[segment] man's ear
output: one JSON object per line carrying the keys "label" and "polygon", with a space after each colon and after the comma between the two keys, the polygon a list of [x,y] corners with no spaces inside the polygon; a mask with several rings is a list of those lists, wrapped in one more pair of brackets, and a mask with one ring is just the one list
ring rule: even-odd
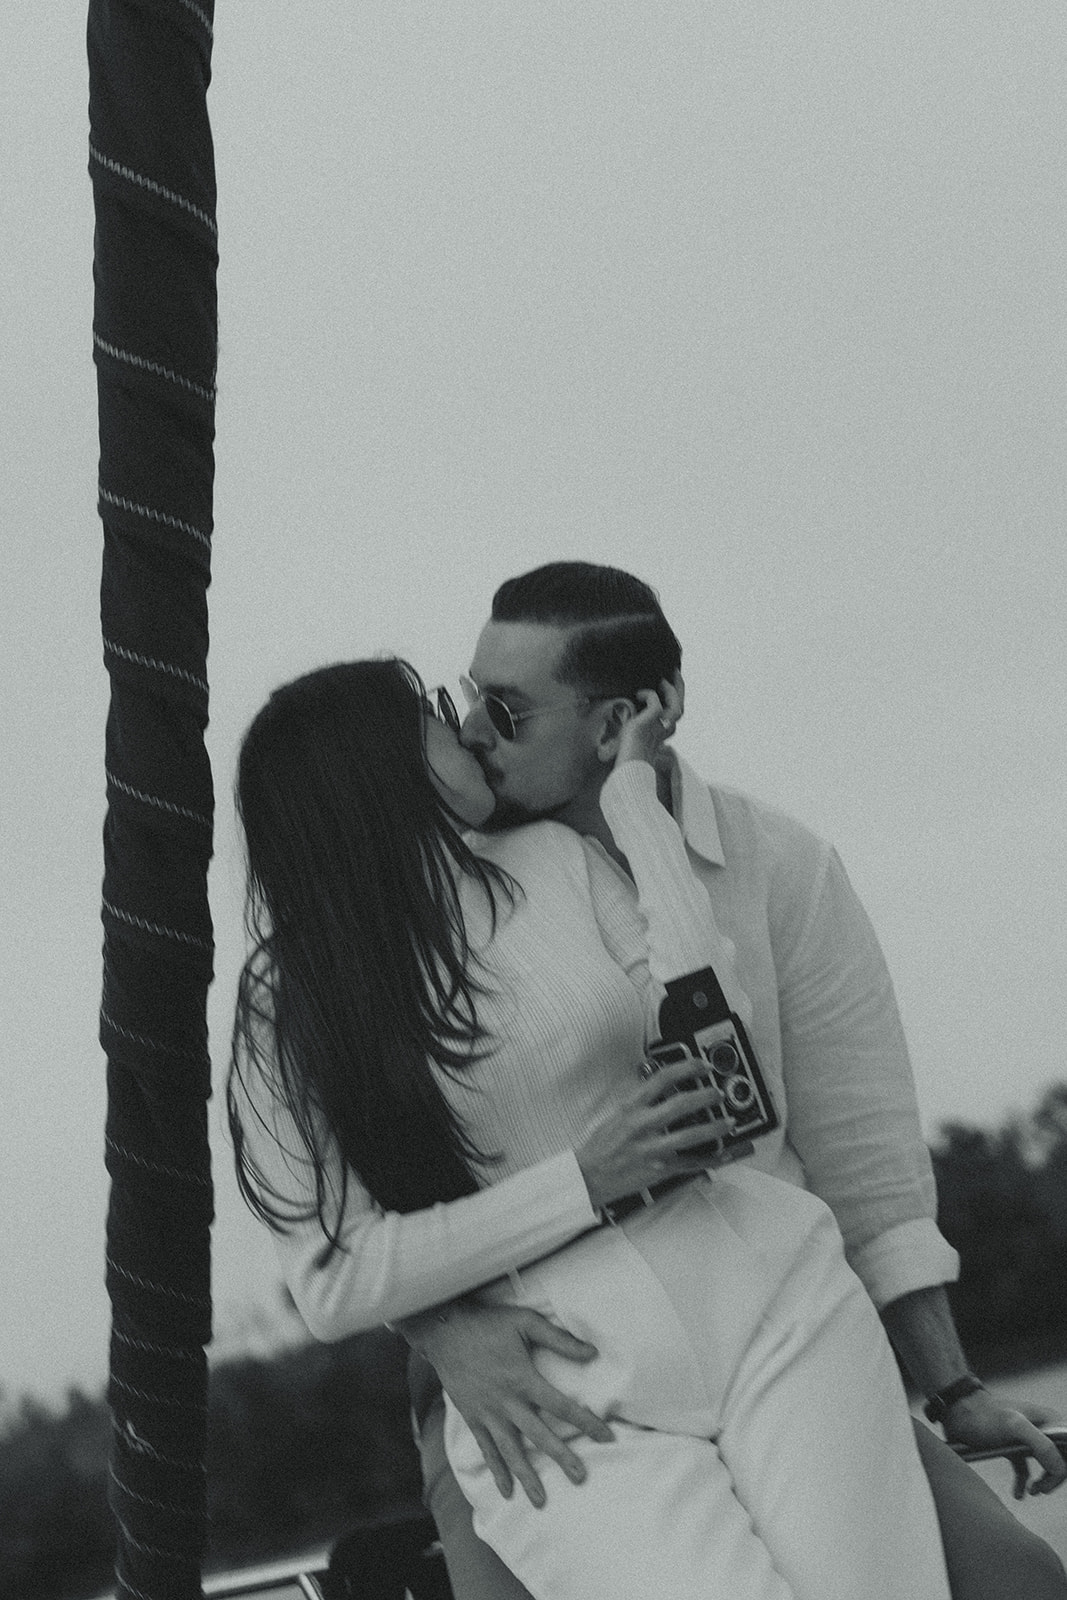
{"label": "man's ear", "polygon": [[596,748],[598,759],[604,764],[613,764],[617,755],[619,741],[624,724],[636,714],[637,707],[633,701],[620,697],[604,703],[601,709],[601,719],[598,727]]}

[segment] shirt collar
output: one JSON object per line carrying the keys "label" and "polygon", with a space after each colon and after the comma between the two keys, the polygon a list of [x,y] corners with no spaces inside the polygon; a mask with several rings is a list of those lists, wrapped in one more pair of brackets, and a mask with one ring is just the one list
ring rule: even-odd
{"label": "shirt collar", "polygon": [[725,862],[714,805],[710,791],[693,768],[674,751],[670,751],[671,762],[669,770],[672,813],[688,846],[711,864],[723,866]]}

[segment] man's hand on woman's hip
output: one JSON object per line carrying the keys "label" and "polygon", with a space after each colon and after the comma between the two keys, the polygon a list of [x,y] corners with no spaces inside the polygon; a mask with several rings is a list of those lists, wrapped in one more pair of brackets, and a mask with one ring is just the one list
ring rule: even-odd
{"label": "man's hand on woman's hip", "polygon": [[531,1352],[540,1347],[580,1363],[594,1359],[598,1351],[535,1311],[510,1305],[484,1305],[466,1299],[407,1320],[399,1326],[410,1344],[435,1368],[443,1387],[473,1433],[501,1494],[509,1498],[517,1479],[533,1506],[543,1506],[546,1492],[529,1456],[538,1450],[555,1461],[575,1484],[584,1481],[586,1467],[559,1433],[585,1435],[604,1444],[615,1438],[604,1419],[551,1385],[537,1370]]}

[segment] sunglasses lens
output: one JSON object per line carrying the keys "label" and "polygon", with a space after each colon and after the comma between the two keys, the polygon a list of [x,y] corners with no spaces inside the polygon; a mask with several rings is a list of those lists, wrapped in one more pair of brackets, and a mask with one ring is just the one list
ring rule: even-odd
{"label": "sunglasses lens", "polygon": [[503,701],[492,695],[483,696],[483,702],[490,721],[494,729],[504,740],[509,741],[514,740],[516,728],[510,710]]}
{"label": "sunglasses lens", "polygon": [[436,691],[437,716],[457,735],[460,731],[461,723],[456,706],[448,690],[442,686]]}
{"label": "sunglasses lens", "polygon": [[465,675],[460,677],[460,685],[468,705],[472,709],[480,703],[484,706],[488,718],[495,731],[504,739],[509,741],[515,738],[516,727],[509,709],[504,701],[491,694],[483,694],[471,679]]}

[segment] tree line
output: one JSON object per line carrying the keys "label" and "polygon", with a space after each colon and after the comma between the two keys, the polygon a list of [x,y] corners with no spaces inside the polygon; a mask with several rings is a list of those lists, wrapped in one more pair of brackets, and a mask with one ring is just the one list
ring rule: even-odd
{"label": "tree line", "polygon": [[987,1377],[1067,1357],[1067,1083],[1049,1089],[1031,1115],[1014,1118],[994,1133],[955,1123],[944,1125],[932,1152],[938,1187],[940,1226],[961,1257],[961,1279],[949,1291],[962,1340],[976,1370]]}
{"label": "tree line", "polygon": [[[267,1359],[248,1357],[222,1362],[210,1372],[207,1452],[209,1536],[205,1568],[218,1571],[327,1544],[351,1526],[406,1509],[421,1511],[419,1466],[411,1434],[406,1377],[406,1350],[399,1338],[383,1329],[329,1345],[307,1344]],[[0,1600],[68,1600],[107,1591],[113,1582],[114,1540],[107,1496],[110,1411],[105,1400],[72,1389],[62,1410],[50,1410],[32,1398],[23,1399],[0,1441]]]}
{"label": "tree line", "polygon": [[[397,1337],[382,1329],[328,1346],[309,1344],[268,1359],[244,1358],[222,1362],[210,1374],[208,1451],[209,1568],[237,1566],[329,1542],[350,1527],[420,1506],[419,1468],[410,1434],[404,1348]],[[986,1377],[1067,1356],[1067,1094],[1067,1083],[1048,1090],[1035,1111],[990,1132],[955,1122],[943,1127],[932,1151],[938,1184],[942,1230],[961,1255],[961,1280],[950,1291],[963,1342],[976,1369]],[[104,1400],[73,1390],[59,1411],[25,1397],[0,1437],[0,1600],[68,1600],[105,1591],[112,1581],[113,1537],[106,1489],[110,1414]]]}

